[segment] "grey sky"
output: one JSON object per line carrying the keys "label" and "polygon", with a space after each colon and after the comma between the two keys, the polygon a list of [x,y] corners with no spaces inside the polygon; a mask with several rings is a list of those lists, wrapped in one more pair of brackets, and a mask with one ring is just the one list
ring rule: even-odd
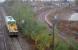
{"label": "grey sky", "polygon": [[0,0],[0,3],[4,2],[6,0]]}
{"label": "grey sky", "polygon": [[[63,1],[61,0],[35,0],[36,1]],[[74,0],[66,0],[69,1],[76,1]],[[23,0],[25,1],[27,0]],[[30,0],[32,1],[34,1],[32,0]]]}

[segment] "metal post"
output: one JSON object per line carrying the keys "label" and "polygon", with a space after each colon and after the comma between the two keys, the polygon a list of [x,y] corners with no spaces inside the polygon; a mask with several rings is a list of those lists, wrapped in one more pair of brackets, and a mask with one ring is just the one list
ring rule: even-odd
{"label": "metal post", "polygon": [[55,23],[53,23],[53,40],[52,38],[53,42],[51,43],[53,43],[52,50],[55,50]]}
{"label": "metal post", "polygon": [[54,16],[53,25],[53,33],[52,31],[53,35],[53,37],[52,41],[53,39],[52,44],[53,42],[52,50],[55,50],[55,31],[56,25],[58,21],[58,17],[56,16]]}

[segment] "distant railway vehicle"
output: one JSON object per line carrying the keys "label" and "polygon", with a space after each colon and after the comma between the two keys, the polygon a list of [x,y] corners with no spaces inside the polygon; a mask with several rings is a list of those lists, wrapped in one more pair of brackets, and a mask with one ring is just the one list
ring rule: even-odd
{"label": "distant railway vehicle", "polygon": [[8,30],[10,36],[15,36],[13,35],[17,36],[18,32],[17,28],[16,21],[12,16],[5,16],[6,27]]}

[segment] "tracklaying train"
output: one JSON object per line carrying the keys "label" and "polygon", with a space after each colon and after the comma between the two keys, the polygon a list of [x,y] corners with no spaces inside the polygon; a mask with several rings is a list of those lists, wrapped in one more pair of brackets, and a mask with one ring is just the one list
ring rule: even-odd
{"label": "tracklaying train", "polygon": [[13,36],[18,34],[18,28],[17,30],[16,20],[11,16],[5,16],[5,19],[6,27],[8,31],[10,36]]}

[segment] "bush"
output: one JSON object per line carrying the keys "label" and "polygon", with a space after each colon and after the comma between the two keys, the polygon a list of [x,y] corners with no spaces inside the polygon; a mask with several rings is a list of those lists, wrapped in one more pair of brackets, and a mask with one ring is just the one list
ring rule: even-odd
{"label": "bush", "polygon": [[60,41],[58,44],[58,45],[55,50],[69,50],[69,45],[65,43]]}

